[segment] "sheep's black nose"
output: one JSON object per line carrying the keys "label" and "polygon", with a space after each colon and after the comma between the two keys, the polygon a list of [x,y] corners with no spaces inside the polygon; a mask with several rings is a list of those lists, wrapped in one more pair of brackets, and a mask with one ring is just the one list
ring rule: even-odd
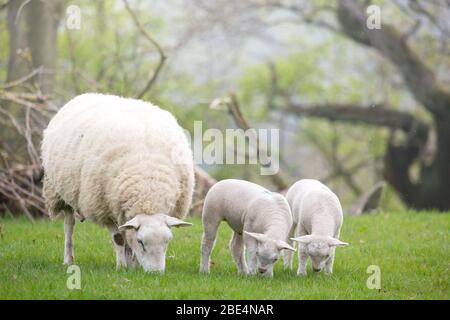
{"label": "sheep's black nose", "polygon": [[260,268],[258,269],[261,274],[265,273],[267,271],[265,270],[266,269]]}
{"label": "sheep's black nose", "polygon": [[322,269],[314,268],[313,267],[313,271],[316,272],[320,272],[321,270]]}

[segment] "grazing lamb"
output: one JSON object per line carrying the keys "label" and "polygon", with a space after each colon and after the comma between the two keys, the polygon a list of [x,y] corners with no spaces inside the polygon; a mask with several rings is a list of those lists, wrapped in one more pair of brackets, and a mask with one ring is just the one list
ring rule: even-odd
{"label": "grazing lamb", "polygon": [[[288,191],[286,195],[287,200],[290,206],[294,222],[291,231],[291,237],[295,232],[295,238],[290,239],[299,243],[298,253],[299,263],[297,275],[306,275],[306,267],[308,255],[311,258],[313,270],[318,272],[325,268],[325,272],[331,274],[333,270],[333,266],[335,255],[335,248],[338,246],[345,246],[349,244],[339,240],[340,231],[343,220],[343,212],[338,198],[331,190],[319,181],[311,179],[304,179],[295,183]],[[284,257],[285,267],[292,267],[292,253],[286,252]]]}
{"label": "grazing lamb", "polygon": [[[279,259],[281,249],[294,250],[286,241],[292,224],[292,217],[289,206],[284,197],[279,194],[271,192],[256,184],[241,180],[230,179],[220,181],[213,186],[206,195],[202,216],[204,230],[202,239],[200,272],[209,272],[209,258],[214,245],[219,225],[224,219],[234,232],[230,244],[230,248],[239,273],[255,274],[257,269],[261,273],[267,276],[273,276],[273,264]],[[244,244],[247,252],[247,264],[244,255]]]}
{"label": "grazing lamb", "polygon": [[64,264],[73,264],[73,251],[72,240],[76,212],[82,217],[107,227],[112,234],[116,255],[116,264],[118,268],[133,265],[136,259],[146,271],[164,271],[166,250],[172,235],[170,227],[192,225],[181,220],[187,213],[191,203],[194,183],[194,177],[192,156],[187,138],[175,119],[170,113],[143,101],[99,94],[83,94],[71,100],[53,117],[44,133],[42,148],[42,156],[44,171],[44,194],[50,217],[64,211],[65,243]]}

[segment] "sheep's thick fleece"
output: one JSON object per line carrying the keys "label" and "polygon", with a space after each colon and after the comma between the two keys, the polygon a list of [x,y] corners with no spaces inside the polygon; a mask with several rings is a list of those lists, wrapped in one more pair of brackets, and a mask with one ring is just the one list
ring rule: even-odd
{"label": "sheep's thick fleece", "polygon": [[162,213],[179,218],[185,217],[191,204],[194,182],[194,176],[192,156],[187,138],[182,129],[171,114],[147,102],[110,95],[96,94],[83,94],[71,100],[54,116],[44,133],[42,148],[42,158],[44,169],[44,193],[50,214],[54,215],[68,207],[97,223],[121,225],[138,214],[153,214]]}

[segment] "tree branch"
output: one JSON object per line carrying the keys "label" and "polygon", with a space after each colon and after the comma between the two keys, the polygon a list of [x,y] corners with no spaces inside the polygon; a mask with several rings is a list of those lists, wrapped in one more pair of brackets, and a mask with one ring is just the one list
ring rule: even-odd
{"label": "tree branch", "polygon": [[154,71],[150,74],[149,79],[146,84],[144,88],[138,93],[136,97],[140,99],[152,88],[156,81],[167,57],[164,52],[164,51],[157,41],[152,38],[145,29],[134,12],[129,5],[128,0],[123,0],[127,11],[128,11],[135,25],[143,36],[156,48],[159,54],[159,61]]}
{"label": "tree branch", "polygon": [[[246,118],[242,114],[239,102],[234,92],[229,94],[229,99],[226,100],[226,103],[228,110],[237,126],[245,131],[251,129],[251,127],[248,122]],[[270,178],[275,185],[279,190],[287,189],[289,185],[280,168],[276,174],[270,175]],[[255,137],[257,152],[258,156],[260,153],[260,146],[259,142],[258,137]]]}
{"label": "tree branch", "polygon": [[309,106],[288,102],[288,107],[283,110],[299,116],[304,116],[322,118],[329,120],[356,123],[362,123],[370,125],[385,127],[393,129],[399,129],[406,132],[416,131],[421,135],[426,135],[429,129],[428,125],[411,115],[407,113],[396,111],[390,108],[378,105],[361,107],[363,106],[336,104],[328,104]]}
{"label": "tree branch", "polygon": [[406,84],[415,98],[437,118],[443,116],[447,117],[450,104],[450,91],[441,87],[432,71],[416,54],[409,46],[403,36],[392,26],[385,24],[382,25],[381,29],[367,29],[366,24],[367,18],[364,7],[354,0],[339,0],[337,13],[337,17],[345,34],[355,41],[373,48],[390,61],[398,68]]}

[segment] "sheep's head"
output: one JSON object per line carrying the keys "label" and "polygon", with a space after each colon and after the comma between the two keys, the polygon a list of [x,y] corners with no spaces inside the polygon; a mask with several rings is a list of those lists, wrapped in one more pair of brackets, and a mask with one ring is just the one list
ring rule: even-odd
{"label": "sheep's head", "polygon": [[332,257],[333,251],[337,246],[347,246],[348,244],[338,239],[328,236],[308,235],[297,237],[290,240],[297,241],[300,245],[304,246],[306,252],[309,256],[311,258],[313,271],[320,272],[324,267],[327,261]]}
{"label": "sheep's head", "polygon": [[171,230],[172,227],[191,226],[192,224],[164,214],[149,215],[139,214],[123,225],[119,227],[119,231],[125,231],[127,241],[139,263],[147,272],[164,272],[165,268],[165,263],[166,253],[169,242],[173,236]]}
{"label": "sheep's head", "polygon": [[244,231],[245,234],[253,238],[257,241],[258,245],[256,254],[257,260],[258,271],[262,274],[266,276],[273,277],[273,265],[280,257],[281,250],[290,250],[294,251],[296,250],[285,241],[272,239],[266,235],[259,233],[255,233]]}

